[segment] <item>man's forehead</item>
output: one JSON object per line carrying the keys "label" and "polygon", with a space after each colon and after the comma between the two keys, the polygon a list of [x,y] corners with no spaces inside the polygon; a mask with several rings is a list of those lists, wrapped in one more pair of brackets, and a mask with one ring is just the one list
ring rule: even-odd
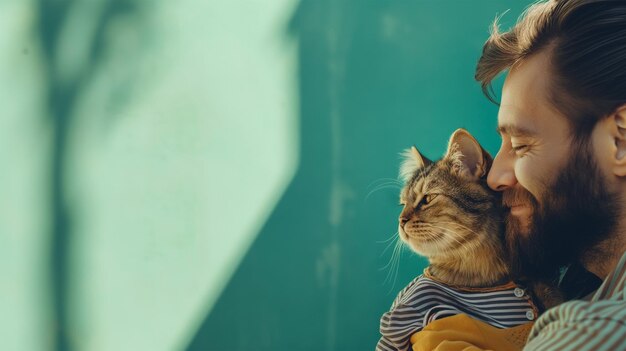
{"label": "man's forehead", "polygon": [[547,54],[540,53],[532,56],[522,61],[508,73],[503,86],[501,103],[498,115],[498,123],[503,125],[510,124],[525,124],[530,123],[538,116],[544,114],[549,102],[547,98],[548,84],[549,74],[547,68]]}
{"label": "man's forehead", "polygon": [[514,137],[532,137],[537,135],[538,133],[536,130],[522,126],[520,126],[513,124],[504,124],[502,125],[498,125],[497,132],[501,135],[506,135]]}
{"label": "man's forehead", "polygon": [[534,113],[532,110],[525,110],[514,105],[502,104],[498,114],[498,121],[497,132],[501,135],[505,134],[506,135],[519,137],[526,136],[533,136],[538,133]]}

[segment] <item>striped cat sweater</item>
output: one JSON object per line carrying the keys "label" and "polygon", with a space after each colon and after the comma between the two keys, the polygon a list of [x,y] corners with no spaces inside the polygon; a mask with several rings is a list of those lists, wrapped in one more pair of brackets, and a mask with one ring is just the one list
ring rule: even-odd
{"label": "striped cat sweater", "polygon": [[465,314],[498,328],[509,328],[533,321],[538,315],[538,310],[524,288],[512,282],[491,288],[479,288],[453,287],[438,281],[426,269],[423,274],[414,279],[398,294],[389,311],[383,314],[380,321],[380,332],[382,336],[377,344],[376,351],[382,351],[409,350],[411,346],[409,340],[412,334],[419,331],[429,323],[438,319],[459,314]]}

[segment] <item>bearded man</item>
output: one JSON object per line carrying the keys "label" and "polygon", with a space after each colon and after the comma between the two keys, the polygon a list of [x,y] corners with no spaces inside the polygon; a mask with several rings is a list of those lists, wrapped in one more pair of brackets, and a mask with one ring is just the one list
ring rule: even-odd
{"label": "bearded man", "polygon": [[[477,65],[476,78],[492,101],[491,82],[499,73],[508,72],[502,91],[497,128],[503,141],[488,176],[489,187],[503,194],[503,204],[507,210],[506,237],[513,274],[531,279],[547,281],[570,266],[561,283],[578,282],[566,288],[566,297],[581,299],[569,301],[547,311],[535,322],[524,350],[626,350],[626,177],[626,0],[552,0],[533,4],[509,32],[499,32],[496,22]],[[501,349],[509,342],[501,331],[462,315],[435,321],[411,338],[414,350],[464,350]]]}

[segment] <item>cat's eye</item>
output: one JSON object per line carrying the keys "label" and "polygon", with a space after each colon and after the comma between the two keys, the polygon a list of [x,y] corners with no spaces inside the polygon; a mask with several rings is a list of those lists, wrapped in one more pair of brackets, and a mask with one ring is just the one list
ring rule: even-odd
{"label": "cat's eye", "polygon": [[438,195],[439,194],[426,194],[423,198],[424,203],[427,204],[428,204],[434,200]]}

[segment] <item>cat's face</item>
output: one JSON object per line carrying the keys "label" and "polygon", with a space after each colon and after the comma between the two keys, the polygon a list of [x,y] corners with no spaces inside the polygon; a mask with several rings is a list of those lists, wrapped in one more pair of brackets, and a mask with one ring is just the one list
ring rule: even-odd
{"label": "cat's face", "polygon": [[463,255],[467,248],[476,245],[501,245],[501,198],[487,187],[485,177],[492,158],[486,153],[469,133],[463,130],[457,130],[452,136],[446,155],[440,160],[434,163],[421,156],[415,147],[405,153],[406,158],[401,169],[401,173],[406,183],[400,194],[400,203],[404,206],[399,218],[399,234],[402,240],[419,254],[428,257]]}

